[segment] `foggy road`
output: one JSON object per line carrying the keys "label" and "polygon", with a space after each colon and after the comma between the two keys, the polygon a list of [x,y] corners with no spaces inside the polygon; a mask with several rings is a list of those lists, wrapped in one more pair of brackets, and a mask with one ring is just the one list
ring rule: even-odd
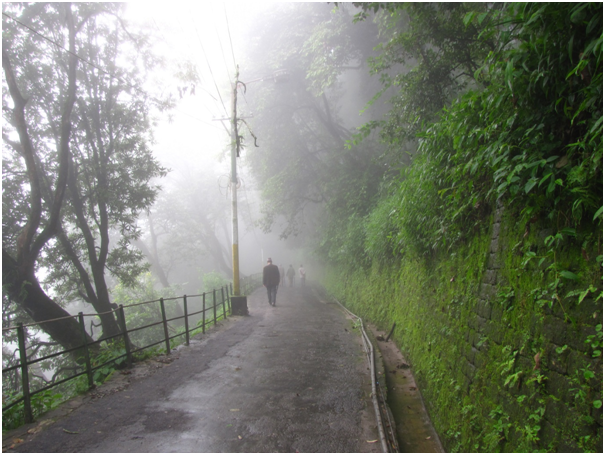
{"label": "foggy road", "polygon": [[256,290],[248,299],[250,317],[230,317],[222,329],[173,353],[174,362],[146,378],[133,381],[125,390],[85,404],[16,448],[20,452],[356,452],[380,452],[374,415],[370,399],[370,380],[359,334],[338,306],[320,302],[310,288],[279,288],[276,307],[269,306],[264,288]]}

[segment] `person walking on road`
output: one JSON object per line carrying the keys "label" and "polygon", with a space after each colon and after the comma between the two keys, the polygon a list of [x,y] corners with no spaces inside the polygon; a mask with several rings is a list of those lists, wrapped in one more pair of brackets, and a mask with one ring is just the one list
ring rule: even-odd
{"label": "person walking on road", "polygon": [[295,274],[295,270],[294,270],[292,265],[290,265],[288,270],[286,273],[287,276],[289,281],[289,286],[292,287],[293,285],[293,281]]}
{"label": "person walking on road", "polygon": [[286,274],[283,265],[281,265],[279,266],[280,276],[280,285],[281,285],[285,286]]}
{"label": "person walking on road", "polygon": [[267,289],[267,293],[269,302],[273,307],[276,303],[276,299],[277,289],[279,285],[280,281],[280,275],[279,268],[275,265],[272,264],[272,259],[268,257],[267,264],[263,270],[263,284]]}
{"label": "person walking on road", "polygon": [[301,287],[303,287],[305,286],[305,282],[306,274],[305,269],[304,269],[302,264],[301,264],[299,269],[299,273],[301,282]]}

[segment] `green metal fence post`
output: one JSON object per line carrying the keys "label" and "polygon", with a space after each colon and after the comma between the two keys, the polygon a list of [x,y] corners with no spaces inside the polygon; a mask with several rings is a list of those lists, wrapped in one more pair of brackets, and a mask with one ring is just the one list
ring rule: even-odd
{"label": "green metal fence post", "polygon": [[205,334],[205,328],[206,322],[205,318],[206,308],[206,293],[204,292],[202,296],[203,298],[203,303],[202,320],[202,324],[203,334]]}
{"label": "green metal fence post", "polygon": [[125,347],[127,358],[127,365],[129,369],[132,366],[133,362],[131,351],[131,347],[128,334],[125,317],[124,309],[123,305],[119,305],[118,310],[118,319],[121,326],[123,339]]}
{"label": "green metal fence post", "polygon": [[232,315],[233,315],[232,311],[231,300],[230,287],[228,284],[226,287],[227,298],[228,312]]}
{"label": "green metal fence post", "polygon": [[94,388],[94,381],[93,377],[89,351],[88,347],[87,338],[87,334],[85,329],[85,325],[83,312],[79,312],[78,317],[83,340],[85,358],[86,370],[88,380],[88,384],[89,388]]}
{"label": "green metal fence post", "polygon": [[160,303],[162,315],[164,331],[167,355],[169,355],[171,350],[170,349],[170,344],[166,314],[164,302],[164,298],[160,298]]}
{"label": "green metal fence post", "polygon": [[187,345],[191,344],[190,343],[189,330],[188,320],[187,299],[187,295],[184,295],[183,298],[184,310],[185,324],[186,344]]}
{"label": "green metal fence post", "polygon": [[214,324],[216,327],[217,322],[216,305],[216,289],[213,289],[213,312]]}
{"label": "green metal fence post", "polygon": [[223,311],[223,317],[226,321],[227,317],[227,316],[225,304],[225,286],[221,287],[221,295]]}
{"label": "green metal fence post", "polygon": [[17,329],[18,340],[20,360],[24,406],[24,417],[25,423],[31,423],[34,421],[32,412],[30,395],[28,367],[25,343],[25,334],[23,324],[19,322]]}

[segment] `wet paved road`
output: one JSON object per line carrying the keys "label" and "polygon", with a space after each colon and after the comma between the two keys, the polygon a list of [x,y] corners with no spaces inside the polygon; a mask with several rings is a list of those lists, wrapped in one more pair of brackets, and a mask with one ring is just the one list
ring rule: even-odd
{"label": "wet paved road", "polygon": [[378,439],[370,397],[370,380],[358,332],[337,305],[324,303],[308,288],[279,288],[276,307],[269,306],[263,287],[248,297],[249,317],[232,317],[223,329],[171,355],[176,358],[170,365],[143,379],[133,381],[125,390],[85,404],[15,449],[25,452],[380,452],[380,442],[368,443]]}

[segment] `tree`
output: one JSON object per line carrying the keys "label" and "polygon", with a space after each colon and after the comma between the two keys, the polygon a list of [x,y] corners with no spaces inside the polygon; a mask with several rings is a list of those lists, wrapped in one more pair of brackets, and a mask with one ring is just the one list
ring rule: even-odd
{"label": "tree", "polygon": [[[484,34],[479,24],[464,22],[465,15],[471,11],[479,15],[487,14],[488,8],[484,3],[406,3],[353,3],[363,11],[356,16],[356,20],[369,20],[368,11],[376,13],[375,20],[380,26],[381,42],[376,48],[378,55],[369,59],[369,65],[373,74],[379,75],[383,85],[382,91],[377,94],[373,102],[389,89],[396,90],[389,100],[391,107],[385,118],[370,122],[361,130],[361,137],[365,137],[371,131],[378,129],[382,140],[390,146],[390,161],[396,166],[402,166],[403,147],[413,154],[416,150],[416,135],[427,123],[435,121],[441,109],[466,90],[479,84],[474,75],[480,67],[484,59],[496,46],[492,35]],[[491,9],[499,9],[500,5],[494,4]]]}
{"label": "tree", "polygon": [[[151,142],[148,95],[140,90],[144,76],[145,65],[150,65],[156,60],[149,54],[148,45],[144,39],[122,29],[118,20],[105,21],[90,21],[84,29],[85,37],[80,47],[80,56],[95,65],[80,73],[81,87],[76,108],[78,132],[74,137],[75,152],[72,157],[68,182],[69,199],[56,247],[50,251],[44,264],[52,271],[48,279],[69,299],[81,298],[92,305],[99,314],[105,336],[114,335],[119,329],[111,311],[110,295],[106,281],[107,271],[124,284],[134,283],[138,275],[147,268],[142,253],[130,246],[141,234],[136,222],[140,213],[148,209],[155,200],[159,187],[151,184],[152,180],[167,173],[153,156],[150,147]],[[134,60],[128,67],[117,63],[124,55]],[[110,74],[102,68],[112,68]]]}
{"label": "tree", "polygon": [[[3,238],[3,291],[14,301],[19,303],[34,321],[43,321],[64,318],[70,315],[64,310],[43,291],[36,277],[36,264],[42,249],[56,233],[60,224],[60,213],[66,192],[71,133],[72,129],[71,117],[76,97],[76,70],[78,63],[76,56],[76,34],[91,14],[84,8],[74,13],[70,4],[59,4],[52,6],[34,5],[25,15],[36,14],[36,24],[39,30],[48,31],[57,30],[68,44],[69,52],[58,51],[58,58],[67,59],[67,73],[55,75],[48,59],[37,68],[25,64],[20,73],[16,73],[12,63],[16,55],[25,53],[39,58],[43,52],[51,52],[56,55],[54,46],[41,43],[28,35],[18,44],[11,39],[23,38],[23,32],[3,24],[3,67],[6,85],[3,85],[3,112],[6,125],[10,125],[10,132],[3,128],[4,144],[8,144],[25,164],[26,181],[29,186],[29,194],[20,194],[17,198],[17,222],[7,223],[7,227],[12,228]],[[20,76],[25,74],[31,77],[33,72],[34,79],[40,77],[43,72],[53,76],[56,84],[53,88],[56,135],[47,142],[37,135],[41,126],[35,120],[39,118],[39,96]],[[74,319],[66,318],[59,322],[42,324],[41,328],[66,348],[81,346],[82,336]],[[43,176],[40,164],[42,155],[49,152],[50,143],[54,144],[57,167],[52,179],[55,186],[51,198],[45,206],[43,199]],[[11,214],[9,203],[5,205],[3,192],[3,229],[6,211]],[[22,90],[28,90],[28,98],[23,97]],[[14,240],[10,245],[5,244],[4,239]],[[10,184],[12,190],[19,185]]]}
{"label": "tree", "polygon": [[251,123],[261,147],[252,149],[246,159],[255,177],[261,184],[265,201],[263,226],[267,231],[282,217],[286,220],[280,236],[287,237],[302,232],[306,223],[322,219],[329,223],[337,218],[339,207],[355,206],[364,212],[370,204],[381,178],[380,165],[373,161],[377,151],[371,148],[345,147],[345,143],[351,139],[352,128],[344,122],[339,105],[344,101],[342,88],[347,79],[344,74],[349,71],[362,69],[366,53],[371,51],[373,40],[373,24],[362,24],[354,31],[350,13],[345,9],[333,10],[328,4],[288,4],[275,6],[264,16],[269,22],[260,36],[257,29],[247,54],[250,64],[242,66],[254,74],[266,74],[273,70],[284,69],[288,70],[288,82],[279,85],[259,84],[248,91],[249,104],[254,106],[255,118]]}
{"label": "tree", "polygon": [[[18,131],[27,128],[27,136],[20,133],[20,140],[16,141],[10,131],[3,133],[4,144],[11,147],[13,155],[4,169],[10,172],[3,176],[3,183],[12,193],[3,192],[3,233],[3,256],[15,250],[17,259],[4,261],[3,277],[13,279],[7,290],[12,299],[27,308],[28,298],[41,302],[41,289],[34,275],[36,266],[43,266],[54,291],[65,301],[81,298],[91,303],[100,314],[105,337],[117,333],[118,328],[113,315],[105,276],[107,271],[126,283],[132,282],[145,267],[141,254],[130,246],[130,241],[140,235],[136,222],[139,214],[153,203],[158,190],[149,181],[166,173],[150,154],[149,98],[139,88],[147,65],[155,64],[146,39],[128,32],[119,18],[120,4],[78,4],[75,24],[68,26],[60,24],[64,15],[70,16],[72,8],[37,5],[11,6],[11,14],[20,16],[21,25],[4,18],[6,27],[3,64],[11,97],[15,101],[14,118],[23,117],[24,127],[8,118]],[[49,224],[36,242],[36,254],[29,258],[29,274],[22,278],[13,271],[21,267],[21,240],[42,218]],[[19,107],[18,86],[11,61],[19,61],[20,77],[18,82],[27,88],[29,96],[28,110]],[[35,315],[28,311],[36,321],[47,319],[51,307],[56,312],[61,306],[47,297],[43,305],[38,304]],[[31,188],[30,207],[25,199],[23,174],[20,155],[24,156]],[[69,64],[65,61],[61,38],[69,32],[70,41]],[[59,118],[57,100],[69,100],[69,111]],[[63,327],[56,336],[71,333],[82,339],[74,327]],[[117,63],[124,61],[123,55],[128,55],[131,62],[129,70]],[[28,141],[34,143],[38,150],[27,154]],[[24,297],[21,288],[24,281],[31,282]],[[53,143],[61,144],[56,154],[47,145]],[[5,119],[9,101],[3,91]],[[86,62],[76,73],[76,66],[80,59]],[[52,37],[50,44],[39,36]],[[14,209],[8,203],[9,198],[15,200]],[[57,189],[52,194],[53,183]]]}
{"label": "tree", "polygon": [[[441,110],[438,103],[424,113],[414,109],[415,84],[403,84],[399,98],[411,101],[405,105],[393,104],[393,126],[416,132],[420,140],[419,150],[412,166],[395,179],[380,206],[370,217],[371,243],[381,251],[390,250],[396,256],[413,247],[421,254],[431,254],[465,240],[477,230],[485,227],[485,218],[497,200],[517,207],[522,216],[534,221],[545,216],[573,232],[581,228],[584,247],[600,243],[600,235],[592,233],[594,223],[602,221],[602,17],[600,4],[552,4],[544,5],[519,3],[508,5],[411,5],[407,6],[376,4],[378,9],[406,11],[415,24],[407,26],[410,33],[396,33],[378,61],[406,63],[405,59],[397,59],[397,55],[414,55],[409,49],[431,49],[450,68],[442,82],[455,97]],[[470,52],[450,53],[448,49],[457,49],[456,40],[446,31],[463,26],[470,31],[466,45]],[[401,152],[403,135],[390,128],[386,121],[382,137],[389,140],[395,152]],[[426,73],[423,79],[431,79],[422,59],[417,57],[408,73]],[[432,16],[422,14],[428,8],[437,8],[449,14]],[[453,85],[459,74],[468,81],[464,86]],[[420,122],[415,126],[410,122],[410,111]],[[406,36],[420,41],[407,44]]]}

